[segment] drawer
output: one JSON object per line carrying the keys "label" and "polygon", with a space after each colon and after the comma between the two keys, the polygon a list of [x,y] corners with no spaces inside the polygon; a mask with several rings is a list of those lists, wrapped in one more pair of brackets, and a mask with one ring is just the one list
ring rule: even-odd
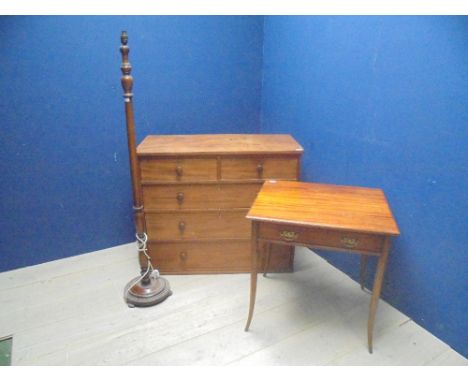
{"label": "drawer", "polygon": [[299,157],[284,156],[278,157],[274,157],[229,157],[221,159],[221,179],[227,180],[240,179],[272,179],[297,180],[298,164]]}
{"label": "drawer", "polygon": [[261,187],[259,183],[252,184],[229,184],[197,185],[186,184],[174,185],[146,185],[142,188],[145,210],[173,210],[196,209],[248,208],[249,209]]}
{"label": "drawer", "polygon": [[142,181],[178,181],[217,180],[217,162],[216,158],[163,158],[159,159],[153,158],[141,158],[140,163],[141,175]]}
{"label": "drawer", "polygon": [[248,272],[250,269],[250,240],[245,240],[239,241],[223,241],[203,243],[199,242],[157,243],[149,243],[148,248],[152,263],[162,273],[189,273],[204,272],[208,273],[223,272]]}
{"label": "drawer", "polygon": [[209,239],[221,239],[228,238],[245,239],[250,238],[250,233],[251,225],[249,220],[245,218],[248,209],[241,209],[230,211],[209,211],[146,213],[146,226],[150,242],[151,241],[186,240]]}
{"label": "drawer", "polygon": [[[251,268],[251,244],[250,240],[237,240],[233,241],[195,242],[148,243],[148,252],[151,258],[153,266],[158,269],[161,273],[183,274],[200,272],[205,273],[221,273],[250,272]],[[289,272],[293,270],[294,247],[272,244],[268,272]],[[264,272],[265,270],[262,266],[262,260],[260,260],[258,272]],[[142,265],[146,264],[146,259],[142,258],[140,260]],[[259,249],[264,253],[264,248]]]}
{"label": "drawer", "polygon": [[296,226],[295,227],[278,224],[268,223],[260,223],[259,234],[260,238],[286,243],[290,242],[302,244],[306,246],[320,248],[341,250],[353,252],[353,251],[373,253],[380,253],[383,247],[384,237],[379,235],[341,231],[331,231],[319,228],[307,228]]}

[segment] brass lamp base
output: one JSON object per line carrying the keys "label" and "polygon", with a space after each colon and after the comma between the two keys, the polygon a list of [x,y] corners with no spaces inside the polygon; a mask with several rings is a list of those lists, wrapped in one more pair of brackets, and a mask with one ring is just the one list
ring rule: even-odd
{"label": "brass lamp base", "polygon": [[124,298],[128,306],[132,308],[135,307],[146,307],[153,306],[162,302],[173,294],[170,288],[169,282],[158,275],[143,278],[137,277],[131,280],[126,286],[124,290]]}

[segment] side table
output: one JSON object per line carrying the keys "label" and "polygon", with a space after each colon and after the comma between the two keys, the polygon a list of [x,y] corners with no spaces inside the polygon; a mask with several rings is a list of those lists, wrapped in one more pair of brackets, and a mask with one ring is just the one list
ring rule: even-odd
{"label": "side table", "polygon": [[272,243],[290,245],[298,245],[318,249],[349,252],[361,255],[361,288],[363,288],[363,279],[366,269],[368,256],[378,256],[378,262],[371,299],[368,320],[368,347],[371,354],[373,349],[373,330],[377,305],[380,295],[392,237],[400,235],[398,227],[382,190],[369,188],[286,181],[271,180],[264,183],[247,216],[252,223],[251,248],[251,277],[249,313],[245,330],[248,331],[252,319],[256,297],[257,275],[259,270],[260,244],[266,243],[268,260],[268,249]]}

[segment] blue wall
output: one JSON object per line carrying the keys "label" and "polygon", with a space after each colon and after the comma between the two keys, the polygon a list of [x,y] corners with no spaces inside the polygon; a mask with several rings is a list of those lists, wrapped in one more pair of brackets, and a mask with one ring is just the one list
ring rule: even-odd
{"label": "blue wall", "polygon": [[[468,232],[467,227],[468,205],[468,17],[266,17],[264,28],[263,133],[292,133],[304,147],[303,179],[326,183],[347,184],[382,188],[386,194],[403,235],[394,242],[383,291],[383,298],[463,354],[468,357]],[[359,257],[324,253],[325,258],[357,279]]]}
{"label": "blue wall", "polygon": [[133,65],[136,122],[139,141],[148,134],[256,132],[260,125],[262,45],[263,41],[263,17],[1,17],[0,22],[0,36],[2,53],[0,114],[2,118],[0,134],[0,271],[31,265],[133,241],[133,223],[131,215],[131,195],[122,92],[120,84],[120,32],[125,29],[129,32],[130,59]]}

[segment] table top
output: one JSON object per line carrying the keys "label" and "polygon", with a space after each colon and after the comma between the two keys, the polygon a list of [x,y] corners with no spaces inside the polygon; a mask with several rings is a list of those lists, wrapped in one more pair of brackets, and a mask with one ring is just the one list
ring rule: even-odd
{"label": "table top", "polygon": [[290,154],[302,154],[303,148],[296,142],[292,136],[284,134],[207,134],[203,135],[148,135],[137,148],[137,154],[140,156],[169,156],[186,154],[197,155],[209,154],[210,155],[235,153],[238,154],[258,154],[267,153]]}
{"label": "table top", "polygon": [[342,230],[390,235],[396,236],[400,233],[384,194],[380,189],[346,186],[342,186],[327,184],[269,180],[265,182],[251,208],[246,218],[256,221],[263,221],[283,223],[321,228],[330,228]]}

